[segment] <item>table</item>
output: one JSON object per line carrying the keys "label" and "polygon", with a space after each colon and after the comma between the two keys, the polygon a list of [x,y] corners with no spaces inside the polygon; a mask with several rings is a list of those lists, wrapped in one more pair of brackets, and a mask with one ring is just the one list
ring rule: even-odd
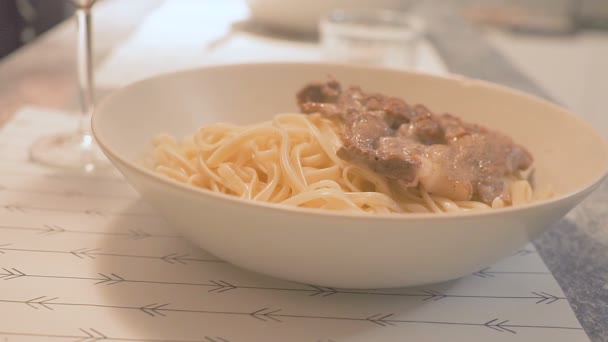
{"label": "table", "polygon": [[[562,287],[578,318],[593,341],[608,341],[608,241],[608,188],[608,184],[604,186],[534,242],[544,260]],[[75,43],[73,22],[69,21],[52,30],[33,43],[11,55],[0,63],[0,124],[5,123],[18,108],[25,104],[30,104],[63,110],[76,109],[76,98],[74,56]],[[159,0],[132,1],[108,0],[99,3],[94,14],[95,26],[94,56],[96,64],[103,60],[117,43],[135,29],[144,17],[163,2]],[[608,125],[608,117],[596,118],[595,124]],[[98,98],[108,93],[112,89],[98,89]],[[442,58],[450,59],[449,55]]]}

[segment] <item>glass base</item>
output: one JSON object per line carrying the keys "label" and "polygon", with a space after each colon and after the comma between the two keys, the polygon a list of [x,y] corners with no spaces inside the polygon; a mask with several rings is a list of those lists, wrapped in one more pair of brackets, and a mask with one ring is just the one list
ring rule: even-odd
{"label": "glass base", "polygon": [[91,134],[75,133],[67,133],[48,136],[41,138],[32,145],[30,149],[30,158],[34,161],[47,165],[64,169],[79,170],[87,173],[91,173],[98,170],[107,168],[112,165],[99,148]]}

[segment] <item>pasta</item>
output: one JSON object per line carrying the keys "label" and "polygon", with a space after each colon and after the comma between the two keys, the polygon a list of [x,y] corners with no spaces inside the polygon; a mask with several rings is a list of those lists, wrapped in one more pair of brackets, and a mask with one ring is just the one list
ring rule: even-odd
{"label": "pasta", "polygon": [[180,141],[168,134],[159,134],[153,141],[154,148],[152,156],[154,170],[167,177],[197,187],[246,199],[302,207],[373,213],[455,212],[474,210],[484,210],[528,203],[533,200],[533,191],[529,182],[519,174],[504,179],[508,187],[506,200],[498,197],[489,205],[477,200],[457,201],[430,193],[421,185],[405,187],[396,181],[377,174],[370,170],[348,163],[335,154],[342,144],[339,123],[317,114],[278,114],[271,120],[254,125],[240,126],[222,123],[203,126],[192,135]]}

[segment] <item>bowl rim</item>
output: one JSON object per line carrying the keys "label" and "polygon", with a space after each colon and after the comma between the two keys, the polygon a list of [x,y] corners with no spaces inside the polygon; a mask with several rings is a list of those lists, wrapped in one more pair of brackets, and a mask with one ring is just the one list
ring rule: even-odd
{"label": "bowl rim", "polygon": [[[400,221],[423,219],[427,220],[468,219],[475,217],[503,215],[510,213],[536,209],[561,202],[583,193],[591,191],[608,178],[608,141],[588,122],[568,109],[534,95],[509,87],[495,83],[448,72],[442,75],[431,74],[427,72],[347,63],[315,62],[248,62],[242,63],[220,64],[188,68],[175,71],[162,73],[135,81],[116,89],[97,104],[92,112],[91,123],[92,132],[100,147],[105,153],[137,173],[151,180],[176,189],[200,196],[206,196],[210,199],[230,202],[235,205],[243,205],[258,209],[336,218],[347,218]],[[599,176],[592,179],[576,189],[553,197],[521,205],[487,210],[434,213],[371,213],[343,211],[300,207],[277,203],[273,203],[244,199],[231,195],[215,192],[177,181],[159,174],[139,163],[130,160],[117,151],[113,149],[100,132],[100,114],[112,99],[117,96],[125,90],[133,88],[145,83],[158,81],[164,78],[177,77],[195,72],[202,72],[213,69],[223,69],[269,67],[273,66],[292,67],[313,67],[317,66],[342,68],[365,69],[371,71],[395,72],[436,79],[454,81],[489,88],[515,96],[522,97],[529,101],[535,102],[562,112],[576,121],[578,125],[584,126],[598,140],[602,142],[602,149],[606,157],[604,169]]]}

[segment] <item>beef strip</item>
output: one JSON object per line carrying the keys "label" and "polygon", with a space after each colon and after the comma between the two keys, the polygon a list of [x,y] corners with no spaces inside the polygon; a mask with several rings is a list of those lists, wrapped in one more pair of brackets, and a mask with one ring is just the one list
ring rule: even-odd
{"label": "beef strip", "polygon": [[331,118],[340,118],[343,123],[342,141],[344,145],[336,152],[341,159],[369,169],[386,177],[397,180],[404,186],[415,186],[420,182],[432,193],[458,200],[477,199],[489,204],[498,196],[508,197],[505,193],[503,177],[516,171],[529,168],[533,160],[531,154],[524,148],[514,143],[511,138],[478,125],[468,123],[450,114],[437,115],[422,105],[411,106],[400,99],[379,94],[368,94],[355,86],[343,90],[339,83],[333,80],[325,83],[321,82],[309,84],[297,93],[297,100],[302,113],[318,113]]}

